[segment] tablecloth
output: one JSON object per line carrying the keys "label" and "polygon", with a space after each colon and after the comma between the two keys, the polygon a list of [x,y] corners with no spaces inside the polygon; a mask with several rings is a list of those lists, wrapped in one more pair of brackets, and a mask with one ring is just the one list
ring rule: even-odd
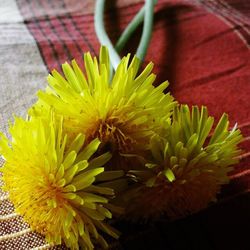
{"label": "tablecloth", "polygon": [[[180,103],[207,105],[210,113],[217,119],[225,112],[229,114],[231,127],[236,123],[246,138],[250,137],[250,56],[249,52],[250,42],[250,1],[246,0],[159,0],[155,8],[153,34],[145,62],[153,61],[158,83],[164,80],[169,80],[170,84],[169,90]],[[100,45],[94,31],[94,18],[93,14],[95,1],[89,0],[0,0],[0,130],[7,133],[8,120],[12,119],[13,114],[24,116],[27,109],[36,99],[35,92],[46,87],[46,75],[54,68],[59,70],[61,64],[74,58],[80,63],[84,51],[88,51],[97,56]],[[170,223],[159,221],[152,225],[132,225],[123,222],[117,226],[125,232],[120,241],[112,245],[114,249],[224,249],[250,250],[250,245],[247,240],[250,227],[250,157],[245,157],[232,173],[230,185],[224,187],[221,193],[217,204],[200,213],[185,219]],[[44,249],[48,248],[42,236],[30,231],[29,226],[23,222],[21,217],[14,214],[13,206],[7,198],[7,194],[1,191],[0,202],[0,249]],[[105,26],[114,44],[122,31],[143,5],[143,0],[108,0],[105,15]],[[141,27],[123,50],[124,55],[129,52],[134,53],[140,39]],[[247,155],[250,150],[250,142],[247,138],[241,145]],[[55,247],[52,249],[62,249],[62,247]]]}

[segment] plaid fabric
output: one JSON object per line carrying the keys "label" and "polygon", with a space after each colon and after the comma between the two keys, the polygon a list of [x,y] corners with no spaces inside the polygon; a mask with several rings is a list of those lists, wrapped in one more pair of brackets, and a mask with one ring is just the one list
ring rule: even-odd
{"label": "plaid fabric", "polygon": [[[207,105],[211,114],[218,119],[224,111],[229,114],[232,127],[236,121],[247,139],[250,135],[250,104],[249,100],[250,88],[249,82],[250,78],[249,48],[250,44],[250,1],[244,0],[159,0],[155,10],[154,32],[146,59],[146,63],[152,60],[155,64],[155,72],[158,76],[158,81],[170,80],[170,90],[177,100],[183,103],[202,105]],[[13,114],[24,115],[26,110],[35,100],[35,91],[45,87],[47,73],[55,68],[59,69],[61,64],[74,58],[82,65],[82,53],[88,51],[97,56],[100,45],[95,34],[93,22],[94,1],[90,0],[81,1],[75,0],[9,0],[0,2],[0,50],[1,54],[0,81],[0,130],[7,133],[7,122]],[[231,249],[248,250],[250,246],[247,240],[250,227],[250,169],[250,159],[246,157],[231,174],[231,184],[224,187],[217,204],[198,214],[185,219],[170,223],[159,221],[152,225],[134,225],[123,223],[117,225],[124,233],[120,241],[113,244],[113,249]],[[0,192],[0,249],[49,249],[42,236],[30,231],[28,225],[23,222],[21,217],[15,215],[12,204],[8,201],[6,193]],[[143,0],[109,1],[105,17],[106,27],[114,43],[122,31],[142,6]],[[140,37],[140,32],[137,32],[122,53],[134,52]],[[250,151],[250,139],[241,144],[246,153]],[[54,247],[53,249],[63,249],[63,247]]]}

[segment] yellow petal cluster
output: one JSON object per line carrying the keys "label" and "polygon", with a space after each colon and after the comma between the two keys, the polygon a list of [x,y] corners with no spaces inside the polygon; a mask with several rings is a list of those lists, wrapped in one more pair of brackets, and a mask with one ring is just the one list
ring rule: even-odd
{"label": "yellow petal cluster", "polygon": [[236,127],[229,129],[228,117],[224,114],[213,130],[214,119],[208,115],[206,107],[189,109],[186,105],[177,105],[170,93],[165,93],[169,82],[164,82],[155,87],[154,84],[156,76],[152,73],[153,64],[149,63],[143,71],[139,70],[140,61],[135,57],[131,58],[129,54],[123,58],[113,76],[110,70],[109,54],[107,48],[101,47],[99,60],[88,53],[84,54],[84,70],[74,61],[62,65],[63,75],[54,69],[48,77],[48,85],[46,89],[38,92],[38,101],[29,109],[27,119],[16,118],[9,129],[11,140],[0,133],[0,154],[6,159],[2,170],[4,183],[17,212],[28,222],[33,230],[44,235],[47,241],[54,245],[65,243],[71,250],[92,249],[99,244],[102,249],[109,247],[104,238],[106,234],[118,239],[118,232],[109,225],[112,214],[122,211],[113,204],[125,205],[127,218],[133,220],[155,218],[162,215],[172,218],[183,216],[199,211],[214,201],[223,184],[229,183],[228,173],[237,162],[240,151],[238,145],[242,139],[241,133]]}
{"label": "yellow petal cluster", "polygon": [[[153,86],[156,76],[152,73],[153,64],[151,63],[137,76],[140,64],[138,59],[135,56],[130,62],[130,55],[123,58],[112,78],[110,76],[110,67],[108,51],[105,47],[101,47],[99,61],[88,53],[84,54],[84,60],[86,75],[82,71],[74,59],[71,65],[67,63],[62,65],[64,77],[55,70],[48,77],[49,87],[44,91],[38,91],[39,101],[31,108],[30,113],[33,116],[40,116],[47,113],[47,109],[54,109],[55,113],[64,117],[64,132],[71,138],[80,133],[86,134],[86,140],[90,141],[95,138],[99,138],[102,143],[101,148],[112,151],[113,155],[137,153],[141,154],[148,148],[151,136],[160,129],[160,120],[164,118],[169,118],[175,105],[173,98],[169,93],[164,94],[169,82],[165,82],[156,87]],[[122,162],[118,161],[113,168],[117,169],[121,168]]]}
{"label": "yellow petal cluster", "polygon": [[131,170],[130,173],[136,181],[143,184],[136,187],[126,194],[128,202],[128,216],[134,219],[140,218],[144,219],[157,217],[163,214],[170,218],[180,217],[194,213],[208,206],[209,203],[215,201],[217,193],[220,191],[222,185],[229,182],[228,173],[232,170],[231,166],[237,163],[240,151],[237,146],[242,139],[241,132],[235,127],[230,130],[228,118],[226,114],[223,115],[213,131],[212,128],[214,121],[213,117],[209,116],[206,107],[199,108],[195,106],[190,110],[186,104],[175,108],[171,125],[168,126],[161,135],[153,136],[151,140],[151,152],[144,160],[144,170],[136,171]]}
{"label": "yellow petal cluster", "polygon": [[[112,215],[108,208],[108,201],[114,194],[113,189],[94,184],[97,178],[105,171],[103,166],[111,157],[110,153],[103,154],[96,158],[92,158],[100,143],[99,139],[93,140],[79,152],[82,148],[86,137],[82,134],[78,134],[70,143],[67,139],[67,135],[63,135],[62,130],[63,125],[62,118],[59,122],[52,116],[46,119],[40,118],[31,118],[25,121],[16,117],[14,124],[10,128],[10,133],[12,137],[10,141],[1,134],[0,141],[0,152],[4,157],[5,163],[2,169],[5,188],[9,193],[10,198],[14,205],[17,213],[21,214],[31,227],[35,231],[45,235],[47,241],[52,244],[60,244],[63,242],[71,249],[79,249],[79,244],[85,249],[93,249],[94,247],[92,240],[99,243],[105,248],[107,244],[100,232],[100,230],[116,238],[118,237],[117,232],[105,223],[105,218],[110,219]],[[69,146],[66,148],[67,141]]]}

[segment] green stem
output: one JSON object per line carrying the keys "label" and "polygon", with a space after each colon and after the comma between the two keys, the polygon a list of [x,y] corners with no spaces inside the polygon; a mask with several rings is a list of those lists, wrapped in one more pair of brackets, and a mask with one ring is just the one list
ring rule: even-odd
{"label": "green stem", "polygon": [[115,50],[112,43],[109,38],[106,32],[104,25],[104,14],[105,0],[96,0],[95,10],[95,14],[94,18],[95,22],[94,21],[95,26],[95,30],[98,38],[101,44],[105,46],[109,49],[110,60],[112,65],[115,70],[119,64],[121,59]]}
{"label": "green stem", "polygon": [[[121,50],[122,50],[129,39],[136,30],[141,23],[143,22],[145,11],[145,6],[143,6],[133,19],[128,25],[120,37],[115,46],[115,48],[117,52],[121,52]],[[154,0],[154,5],[156,4],[158,0]]]}
{"label": "green stem", "polygon": [[146,54],[149,43],[151,37],[153,24],[154,5],[154,2],[151,0],[145,0],[145,10],[144,19],[143,30],[139,46],[138,47],[136,54],[139,59],[140,59],[142,63]]}

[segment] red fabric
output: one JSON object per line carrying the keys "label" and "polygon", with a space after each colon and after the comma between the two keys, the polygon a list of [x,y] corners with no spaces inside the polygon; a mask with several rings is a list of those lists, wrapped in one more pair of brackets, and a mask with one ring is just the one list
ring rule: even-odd
{"label": "red fabric", "polygon": [[[246,137],[250,135],[250,104],[248,96],[250,92],[250,78],[249,49],[250,35],[249,26],[250,22],[247,14],[250,8],[245,1],[188,1],[182,0],[174,1],[160,0],[155,10],[155,22],[153,35],[145,62],[151,61],[155,63],[155,72],[158,76],[158,81],[170,80],[170,91],[179,102],[194,105],[207,105],[211,114],[218,119],[224,111],[229,114],[232,127],[236,121]],[[100,45],[95,35],[93,14],[81,13],[81,4],[72,11],[70,2],[59,0],[54,1],[32,0],[17,0],[24,16],[29,29],[37,41],[42,55],[49,71],[55,68],[59,69],[61,64],[74,58],[81,62],[83,52],[88,51],[97,55]],[[121,32],[141,7],[143,2],[124,7],[107,9],[106,18],[107,29],[114,42]],[[228,195],[244,192],[250,188],[249,160],[244,160],[232,174],[232,182],[226,191]],[[123,52],[134,52],[140,37],[140,31],[133,37]],[[250,143],[243,143],[244,151],[250,151]],[[65,11],[54,16],[53,9],[61,9]],[[86,6],[91,9],[91,4]]]}
{"label": "red fabric", "polygon": [[[249,58],[250,30],[250,5],[248,0],[206,0],[202,1],[188,0],[159,0],[155,12],[155,19],[153,35],[146,58],[146,63],[152,60],[155,64],[154,72],[158,75],[157,81],[170,80],[170,91],[179,102],[194,105],[207,105],[210,112],[218,120],[223,112],[228,112],[232,126],[237,122],[245,137],[250,137],[250,104],[249,100],[250,88],[250,65]],[[100,45],[94,32],[93,1],[87,4],[82,1],[74,1],[73,9],[70,1],[56,0],[52,1],[42,0],[17,0],[18,4],[25,19],[29,30],[36,40],[44,60],[49,70],[55,68],[59,69],[60,64],[71,59],[76,58],[79,63],[82,59],[82,53],[88,51],[97,55]],[[122,31],[142,6],[143,1],[118,8],[110,4],[105,17],[107,30],[114,42]],[[227,199],[243,193],[248,193],[250,189],[250,158],[246,158],[237,166],[231,176],[231,184],[224,188],[222,198]],[[140,31],[136,33],[122,53],[134,52],[140,37]],[[241,144],[246,153],[250,151],[250,141]],[[53,15],[53,9],[62,9],[61,14]],[[226,249],[219,243],[220,249]],[[246,247],[237,249],[250,249]]]}

